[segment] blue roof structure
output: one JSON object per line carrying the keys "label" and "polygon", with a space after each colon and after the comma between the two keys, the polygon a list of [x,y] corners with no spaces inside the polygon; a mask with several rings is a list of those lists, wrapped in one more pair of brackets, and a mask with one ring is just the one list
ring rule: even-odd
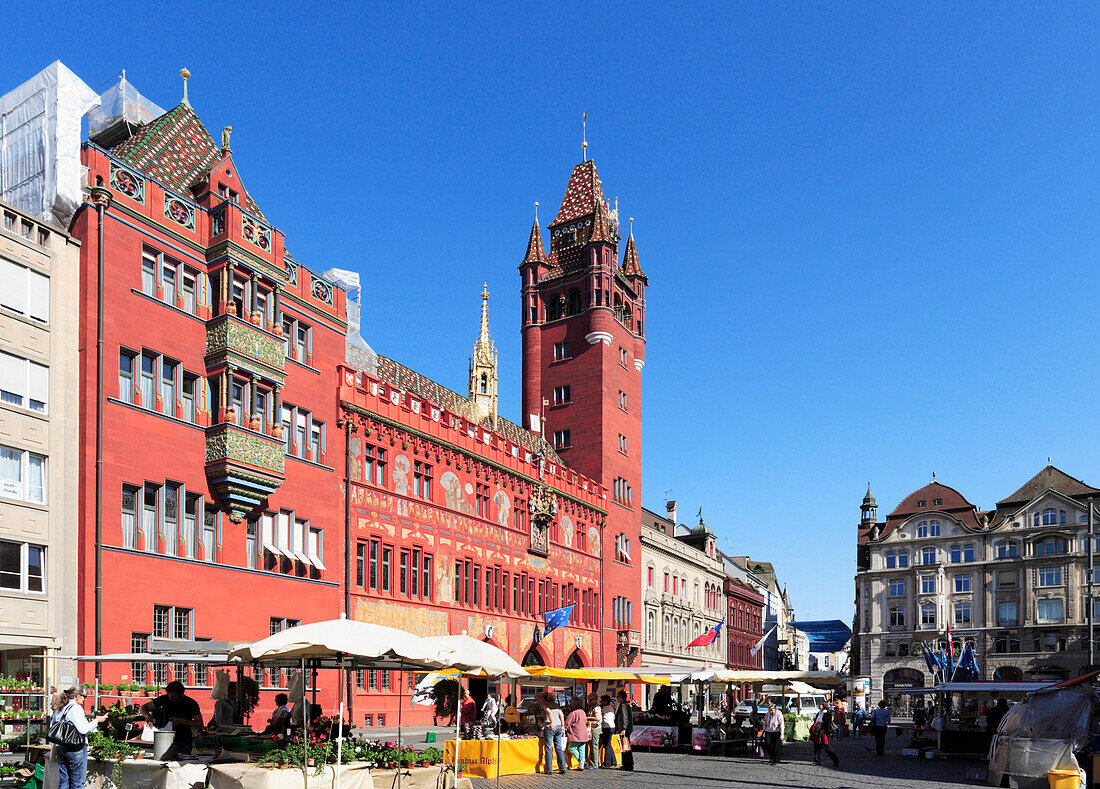
{"label": "blue roof structure", "polygon": [[836,652],[842,650],[851,638],[852,632],[849,626],[841,620],[815,620],[789,623],[791,626],[807,635],[809,642],[809,652]]}

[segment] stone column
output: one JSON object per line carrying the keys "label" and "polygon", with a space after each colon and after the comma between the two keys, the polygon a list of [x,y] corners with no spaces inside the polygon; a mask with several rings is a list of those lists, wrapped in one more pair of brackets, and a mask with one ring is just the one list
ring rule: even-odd
{"label": "stone column", "polygon": [[249,312],[248,319],[256,325],[262,325],[262,319],[257,319],[256,315],[258,308],[258,272],[252,271],[250,279],[250,287]]}
{"label": "stone column", "polygon": [[282,322],[281,299],[282,285],[275,283],[272,290],[273,308],[273,329],[275,334],[283,336]]}
{"label": "stone column", "polygon": [[231,259],[222,269],[222,279],[221,296],[222,300],[221,309],[221,313],[224,314],[230,311],[229,305],[232,292],[232,283],[235,264]]}
{"label": "stone column", "polygon": [[283,438],[282,418],[281,409],[281,385],[274,383],[273,391],[272,428],[272,435],[277,438]]}
{"label": "stone column", "polygon": [[257,375],[250,373],[249,377],[248,396],[250,420],[249,421],[249,427],[253,430],[259,430],[261,425],[261,418],[258,409],[258,388]]}

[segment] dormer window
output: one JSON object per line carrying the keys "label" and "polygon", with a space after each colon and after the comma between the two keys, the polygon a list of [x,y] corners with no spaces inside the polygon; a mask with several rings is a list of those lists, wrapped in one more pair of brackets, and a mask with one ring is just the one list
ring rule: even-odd
{"label": "dormer window", "polygon": [[223,183],[219,182],[218,186],[220,195],[229,202],[236,204],[239,202],[239,197],[238,192],[230,188]]}
{"label": "dormer window", "polygon": [[918,503],[918,507],[923,509],[926,505],[926,500],[919,500]]}
{"label": "dormer window", "polygon": [[942,506],[943,504],[943,499],[941,498],[935,498],[933,502],[934,506]]}

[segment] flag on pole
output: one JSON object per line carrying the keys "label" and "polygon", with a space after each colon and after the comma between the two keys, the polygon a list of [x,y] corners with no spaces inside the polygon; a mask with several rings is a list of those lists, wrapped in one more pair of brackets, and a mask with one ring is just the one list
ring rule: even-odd
{"label": "flag on pole", "polygon": [[571,605],[544,613],[544,631],[543,636],[547,635],[557,628],[566,626],[568,623],[575,605]]}
{"label": "flag on pole", "polygon": [[946,632],[948,655],[949,660],[947,668],[948,676],[953,676],[956,665],[952,636],[951,634],[950,621],[948,621],[947,624]]}
{"label": "flag on pole", "polygon": [[755,645],[750,651],[750,656],[755,657],[760,650],[764,645],[766,641],[776,629],[778,626],[773,626]]}
{"label": "flag on pole", "polygon": [[925,661],[929,671],[934,676],[938,666],[938,661],[931,647],[926,644],[923,649]]}
{"label": "flag on pole", "polygon": [[415,705],[433,706],[435,702],[433,687],[444,679],[453,679],[459,676],[458,671],[445,671],[443,672],[434,672],[426,674],[415,687],[410,699],[410,706]]}
{"label": "flag on pole", "polygon": [[714,627],[709,629],[689,643],[686,647],[709,646],[717,639],[722,625],[720,620]]}
{"label": "flag on pole", "polygon": [[963,672],[967,674],[966,681],[973,681],[982,675],[975,657],[971,642],[967,642],[962,649],[958,662],[956,673]]}

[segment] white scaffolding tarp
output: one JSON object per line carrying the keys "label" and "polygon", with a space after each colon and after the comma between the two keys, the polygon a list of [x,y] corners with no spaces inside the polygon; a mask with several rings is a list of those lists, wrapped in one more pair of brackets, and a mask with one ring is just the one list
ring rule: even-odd
{"label": "white scaffolding tarp", "polygon": [[81,121],[84,114],[99,102],[97,94],[58,60],[19,87],[0,98],[0,199],[65,230],[82,200],[82,167],[80,163]]}

